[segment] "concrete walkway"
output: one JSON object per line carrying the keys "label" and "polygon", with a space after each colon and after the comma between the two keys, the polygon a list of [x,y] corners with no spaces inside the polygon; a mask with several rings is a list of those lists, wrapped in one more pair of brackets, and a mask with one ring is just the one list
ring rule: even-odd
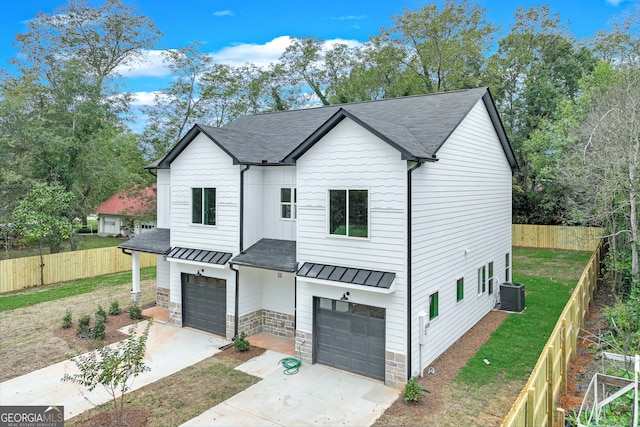
{"label": "concrete walkway", "polygon": [[399,394],[398,390],[392,389],[376,381],[318,365],[303,364],[296,375],[285,375],[279,361],[288,355],[268,350],[265,353],[235,368],[264,379],[263,380],[189,421],[182,426],[227,426],[231,427],[250,426],[314,426],[321,425],[370,426],[395,401]]}
{"label": "concrete walkway", "polygon": [[[74,384],[60,381],[66,372],[72,374],[78,371],[72,361],[63,361],[19,377],[0,383],[0,405],[57,405],[64,406],[65,420],[112,399],[101,385],[89,393],[85,388]],[[133,383],[132,391],[194,364],[219,352],[219,347],[228,343],[221,338],[202,332],[155,322],[151,327],[147,343],[145,362],[152,370],[137,377]],[[143,333],[147,321],[137,324],[137,334]],[[129,326],[120,329],[127,334]]]}

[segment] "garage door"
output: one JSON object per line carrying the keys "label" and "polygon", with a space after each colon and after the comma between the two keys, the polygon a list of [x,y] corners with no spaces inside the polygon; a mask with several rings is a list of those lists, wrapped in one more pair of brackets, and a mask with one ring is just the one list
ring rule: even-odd
{"label": "garage door", "polygon": [[208,277],[199,276],[182,273],[182,280],[183,310],[183,325],[192,327],[220,335],[226,336],[226,280]]}
{"label": "garage door", "polygon": [[315,297],[314,302],[314,362],[325,364],[339,369],[366,376],[384,381],[385,365],[385,309],[371,306]]}

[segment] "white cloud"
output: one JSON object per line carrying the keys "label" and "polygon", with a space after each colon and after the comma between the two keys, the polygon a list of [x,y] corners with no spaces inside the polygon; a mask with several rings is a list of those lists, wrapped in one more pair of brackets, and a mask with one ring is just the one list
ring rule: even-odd
{"label": "white cloud", "polygon": [[170,75],[171,73],[169,69],[165,63],[163,63],[163,59],[162,50],[148,50],[144,58],[137,60],[126,66],[119,66],[116,71],[125,77],[164,77]]}
{"label": "white cloud", "polygon": [[606,0],[607,3],[611,5],[616,6],[620,5],[624,0]]}
{"label": "white cloud", "polygon": [[230,10],[220,10],[222,11],[217,11],[212,13],[212,15],[217,17],[228,16],[235,16],[233,12]]}
{"label": "white cloud", "polygon": [[160,91],[156,91],[148,92],[141,91],[133,93],[133,99],[131,103],[134,107],[139,107],[143,106],[152,105],[155,103],[154,100],[156,95],[160,95]]}
{"label": "white cloud", "polygon": [[363,20],[367,18],[367,16],[365,15],[357,15],[359,16],[353,15],[346,15],[348,16],[343,16],[333,17],[333,19],[342,20]]}

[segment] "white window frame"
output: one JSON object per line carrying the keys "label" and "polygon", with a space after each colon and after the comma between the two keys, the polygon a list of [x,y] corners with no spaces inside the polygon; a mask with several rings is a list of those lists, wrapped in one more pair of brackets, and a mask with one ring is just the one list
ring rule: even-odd
{"label": "white window frame", "polygon": [[[295,221],[297,218],[297,188],[293,187],[280,187],[280,202],[279,207],[280,209],[279,216],[281,220],[290,221]],[[283,202],[282,191],[287,189],[290,190],[290,202]],[[291,217],[288,218],[283,216],[283,207],[290,206],[290,213]]]}
{"label": "white window frame", "polygon": [[[218,194],[217,187],[206,187],[190,187],[190,210],[189,214],[190,218],[190,224],[194,226],[217,227],[218,223]],[[214,214],[215,215],[214,224],[208,224],[204,222],[205,218],[205,190],[210,190],[210,189],[214,190],[215,197]],[[193,190],[195,189],[200,189],[201,191],[200,197],[201,197],[200,203],[201,207],[201,218],[200,222],[193,222],[193,208],[194,210],[193,201],[194,203]]]}
{"label": "white window frame", "polygon": [[[359,187],[355,188],[343,187],[334,187],[327,190],[327,209],[326,232],[328,237],[366,240],[370,239],[371,231],[370,227],[371,221],[371,192],[369,188],[365,188]],[[349,235],[349,191],[367,191],[367,236],[353,236]],[[344,235],[331,233],[331,191],[345,191],[346,195],[345,203],[346,205],[346,212],[345,225],[346,229]]]}
{"label": "white window frame", "polygon": [[487,275],[487,266],[485,265],[481,265],[477,270],[477,275],[478,295],[480,296],[486,293],[486,287],[487,281],[486,283]]}

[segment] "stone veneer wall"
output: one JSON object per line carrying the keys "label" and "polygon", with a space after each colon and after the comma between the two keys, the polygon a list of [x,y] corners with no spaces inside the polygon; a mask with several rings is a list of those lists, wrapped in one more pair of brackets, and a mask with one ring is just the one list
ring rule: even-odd
{"label": "stone veneer wall", "polygon": [[165,308],[169,308],[170,294],[170,290],[167,288],[157,287],[156,290],[156,306],[162,307]]}
{"label": "stone veneer wall", "polygon": [[169,314],[170,318],[169,322],[175,326],[182,327],[182,304],[175,302],[169,302]]}
{"label": "stone veneer wall", "polygon": [[234,337],[235,317],[234,315],[230,314],[227,313],[226,318],[226,337],[224,337],[228,340],[232,340]]}
{"label": "stone veneer wall", "polygon": [[243,315],[239,317],[238,328],[238,332],[245,332],[247,336],[255,335],[263,331],[263,323],[262,319],[263,315],[263,310],[261,309],[250,313]]}
{"label": "stone veneer wall", "polygon": [[301,358],[303,362],[311,364],[312,362],[312,333],[299,330],[296,330],[295,339],[295,346],[296,354]]}
{"label": "stone veneer wall", "polygon": [[295,316],[264,309],[262,311],[262,332],[286,338],[294,338],[295,334],[294,324],[295,326]]}
{"label": "stone veneer wall", "polygon": [[406,355],[389,351],[385,351],[385,385],[397,389],[403,389],[407,382],[405,370],[406,368]]}

